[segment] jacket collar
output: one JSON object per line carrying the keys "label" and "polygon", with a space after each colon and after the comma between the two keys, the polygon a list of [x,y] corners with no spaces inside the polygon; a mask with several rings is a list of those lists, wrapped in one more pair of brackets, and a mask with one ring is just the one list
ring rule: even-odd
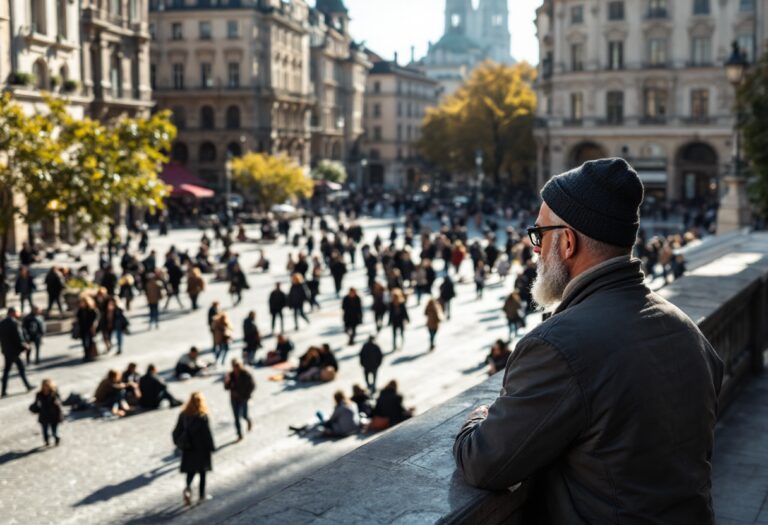
{"label": "jacket collar", "polygon": [[643,285],[645,276],[641,269],[641,260],[622,256],[608,260],[589,269],[572,280],[565,289],[562,300],[553,314],[559,313],[570,307],[578,304],[598,290],[629,285]]}

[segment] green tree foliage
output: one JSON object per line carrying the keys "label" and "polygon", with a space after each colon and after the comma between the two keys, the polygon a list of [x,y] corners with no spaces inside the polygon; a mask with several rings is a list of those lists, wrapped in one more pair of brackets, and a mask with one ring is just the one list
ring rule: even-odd
{"label": "green tree foliage", "polygon": [[768,217],[768,53],[764,53],[761,59],[749,72],[744,83],[739,91],[738,103],[741,115],[740,124],[740,129],[742,133],[746,160],[754,177],[751,181],[750,188],[753,199],[757,207],[764,215]]}
{"label": "green tree foliage", "polygon": [[306,177],[301,167],[286,157],[255,153],[248,153],[231,161],[231,167],[234,181],[245,191],[251,195],[264,209],[268,209],[275,205],[296,197],[311,197],[313,190],[312,180]]}
{"label": "green tree foliage", "polygon": [[311,172],[312,178],[316,180],[322,180],[343,184],[346,180],[348,175],[345,166],[341,162],[329,160],[321,160]]}
{"label": "green tree foliage", "polygon": [[494,184],[500,184],[502,174],[509,175],[513,181],[522,182],[528,167],[535,163],[535,146],[533,138],[533,127],[536,96],[531,86],[536,74],[535,69],[525,63],[508,66],[487,61],[476,68],[466,83],[437,107],[428,110],[423,123],[422,136],[417,146],[424,157],[444,170],[460,173],[469,173],[475,170],[475,157],[478,150],[483,152],[483,171],[492,176]]}

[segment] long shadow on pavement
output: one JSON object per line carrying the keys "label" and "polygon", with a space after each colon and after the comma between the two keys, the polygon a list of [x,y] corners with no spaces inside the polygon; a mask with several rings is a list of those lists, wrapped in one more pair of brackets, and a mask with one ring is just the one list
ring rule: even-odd
{"label": "long shadow on pavement", "polygon": [[11,462],[16,460],[21,459],[30,455],[42,451],[47,447],[41,446],[29,450],[25,451],[11,451],[0,455],[0,466]]}
{"label": "long shadow on pavement", "polygon": [[144,487],[150,484],[160,477],[170,473],[177,469],[176,465],[168,463],[176,460],[176,456],[170,456],[164,459],[165,464],[139,475],[114,485],[108,485],[97,490],[72,506],[77,507],[106,501],[112,498],[121,496],[125,494]]}

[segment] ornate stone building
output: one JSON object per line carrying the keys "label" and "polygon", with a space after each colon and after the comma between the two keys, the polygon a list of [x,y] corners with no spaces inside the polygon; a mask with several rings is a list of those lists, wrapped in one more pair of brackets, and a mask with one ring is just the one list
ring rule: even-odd
{"label": "ornate stone building", "polygon": [[11,71],[11,56],[10,49],[11,39],[10,16],[10,0],[0,0],[0,82],[5,82]]}
{"label": "ornate stone building", "polygon": [[736,40],[751,61],[765,48],[767,16],[765,1],[755,0],[546,0],[538,10],[536,20],[540,50],[539,78],[536,85],[538,100],[536,137],[538,152],[538,181],[540,185],[551,176],[597,157],[624,156],[637,168],[649,194],[658,199],[706,202],[719,199],[723,189],[722,179],[732,165],[734,88],[727,81],[724,64],[731,54],[731,43]]}
{"label": "ornate stone building", "polygon": [[440,82],[444,94],[451,94],[464,82],[474,67],[484,60],[488,59],[501,63],[509,64],[514,62],[510,53],[511,39],[509,28],[508,0],[479,0],[475,9],[472,0],[446,0],[445,9],[444,35],[434,44],[430,43],[427,55],[415,64],[431,78]]}
{"label": "ornate stone building", "polygon": [[367,80],[365,119],[366,137],[364,149],[368,167],[362,171],[363,179],[361,183],[363,187],[382,187],[404,189],[414,189],[424,182],[421,171],[421,162],[416,152],[415,143],[420,137],[422,123],[427,107],[436,106],[441,89],[439,83],[415,68],[400,66],[397,62],[384,60],[369,52],[373,66]]}
{"label": "ornate stone building", "polygon": [[124,114],[135,115],[147,114],[153,105],[149,74],[149,59],[148,0],[84,0],[79,4],[82,10],[82,94],[90,100],[89,114],[95,118],[108,119]]}
{"label": "ornate stone building", "polygon": [[361,156],[360,141],[363,134],[363,108],[366,80],[371,64],[361,46],[356,44],[349,33],[349,19],[347,10],[341,0],[318,0],[316,9],[310,13],[310,74],[315,100],[310,119],[312,133],[311,160],[329,159],[346,162],[353,176]]}

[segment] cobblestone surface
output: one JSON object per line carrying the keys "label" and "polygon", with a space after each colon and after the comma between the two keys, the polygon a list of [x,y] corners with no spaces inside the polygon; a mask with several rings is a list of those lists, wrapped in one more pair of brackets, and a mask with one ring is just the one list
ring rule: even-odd
{"label": "cobblestone surface", "polygon": [[[96,417],[92,414],[72,414],[61,427],[62,446],[43,449],[37,418],[26,409],[32,400],[15,375],[10,379],[9,397],[0,401],[0,524],[167,523],[217,522],[243,506],[285,486],[299,474],[318,467],[376,437],[363,436],[331,441],[313,441],[291,435],[287,425],[310,422],[316,409],[331,411],[334,390],[347,390],[364,379],[356,358],[361,344],[374,327],[368,309],[354,348],[346,345],[338,299],[333,296],[331,279],[326,275],[321,284],[321,310],[311,315],[311,326],[293,333],[293,321],[286,316],[286,325],[300,355],[311,344],[329,342],[340,362],[340,371],[335,382],[321,385],[295,386],[267,379],[277,371],[270,368],[254,370],[258,386],[250,407],[255,429],[237,444],[227,395],[222,386],[223,368],[206,378],[170,383],[173,394],[184,399],[194,390],[203,390],[211,407],[212,428],[218,449],[208,483],[213,499],[188,509],[181,505],[182,480],[170,436],[178,411],[165,408],[120,419]],[[43,363],[29,368],[30,380],[36,385],[47,376],[57,382],[64,398],[72,391],[90,395],[110,367],[122,369],[133,360],[142,372],[150,362],[168,375],[178,357],[193,344],[208,349],[211,343],[206,321],[207,306],[216,299],[230,312],[239,339],[242,320],[249,309],[255,309],[262,334],[268,333],[267,295],[276,281],[286,282],[285,260],[292,248],[278,243],[266,249],[273,266],[269,274],[248,272],[250,286],[241,305],[233,308],[224,283],[211,283],[202,296],[200,311],[181,310],[174,304],[162,315],[160,329],[148,331],[144,299],[137,300],[130,314],[132,334],[126,338],[123,356],[108,355],[93,363],[81,364],[81,346],[66,335],[47,338],[42,349]],[[482,300],[476,300],[469,272],[453,305],[453,319],[440,327],[436,351],[429,353],[422,304],[417,308],[413,297],[409,301],[412,324],[407,330],[405,348],[386,355],[379,377],[379,385],[396,377],[409,405],[422,412],[486,378],[484,360],[492,341],[507,334],[501,309],[503,298],[515,280],[510,278],[502,285],[493,276]],[[152,237],[152,246],[161,256],[171,243],[194,254],[200,235],[198,230],[179,230],[164,238]],[[392,220],[370,219],[362,222],[369,240],[378,232],[386,239]],[[260,245],[235,244],[247,269],[252,268]],[[353,285],[365,290],[365,273],[359,262],[345,281],[345,288]],[[391,333],[385,329],[378,339],[385,352],[391,348]],[[238,356],[241,345],[238,340],[229,356]],[[275,339],[265,339],[265,348],[272,348]],[[94,253],[85,258],[93,265]]]}

